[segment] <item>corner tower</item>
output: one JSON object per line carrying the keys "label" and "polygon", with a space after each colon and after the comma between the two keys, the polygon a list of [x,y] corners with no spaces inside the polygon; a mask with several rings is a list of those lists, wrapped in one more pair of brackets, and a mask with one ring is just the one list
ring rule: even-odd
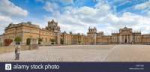
{"label": "corner tower", "polygon": [[48,27],[47,25],[46,29],[55,33],[56,38],[56,42],[59,46],[60,42],[60,26],[59,28],[58,23],[53,20],[49,21],[48,22]]}
{"label": "corner tower", "polygon": [[56,33],[59,32],[60,32],[60,26],[59,28],[58,23],[53,20],[52,21],[48,21],[48,26],[45,28],[48,30]]}
{"label": "corner tower", "polygon": [[89,27],[87,35],[88,35],[88,37],[92,39],[91,42],[92,44],[96,44],[96,40],[97,30],[94,26],[94,28],[91,28]]}

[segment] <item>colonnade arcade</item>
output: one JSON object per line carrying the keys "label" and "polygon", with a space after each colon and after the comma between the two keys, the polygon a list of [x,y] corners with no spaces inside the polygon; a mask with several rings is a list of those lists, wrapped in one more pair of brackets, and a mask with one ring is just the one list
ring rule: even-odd
{"label": "colonnade arcade", "polygon": [[129,34],[125,35],[120,35],[120,39],[119,37],[120,42],[118,43],[123,44],[127,44],[132,43],[132,38],[133,40],[132,36],[133,38],[132,34]]}

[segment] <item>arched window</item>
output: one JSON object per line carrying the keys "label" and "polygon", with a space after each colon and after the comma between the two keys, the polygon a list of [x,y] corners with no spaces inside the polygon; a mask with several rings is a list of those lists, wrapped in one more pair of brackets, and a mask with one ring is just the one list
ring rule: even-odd
{"label": "arched window", "polygon": [[31,39],[29,38],[27,38],[26,43],[26,45],[30,45],[31,43]]}

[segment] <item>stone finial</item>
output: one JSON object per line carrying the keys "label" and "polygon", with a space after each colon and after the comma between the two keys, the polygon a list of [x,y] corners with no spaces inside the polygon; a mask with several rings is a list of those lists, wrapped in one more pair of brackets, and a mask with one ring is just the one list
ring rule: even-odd
{"label": "stone finial", "polygon": [[72,34],[72,32],[69,33]]}
{"label": "stone finial", "polygon": [[12,23],[11,21],[10,25],[14,24]]}
{"label": "stone finial", "polygon": [[54,20],[53,18],[51,22],[54,22]]}
{"label": "stone finial", "polygon": [[66,34],[66,31],[62,32],[65,34]]}
{"label": "stone finial", "polygon": [[27,23],[28,24],[32,24],[29,20]]}

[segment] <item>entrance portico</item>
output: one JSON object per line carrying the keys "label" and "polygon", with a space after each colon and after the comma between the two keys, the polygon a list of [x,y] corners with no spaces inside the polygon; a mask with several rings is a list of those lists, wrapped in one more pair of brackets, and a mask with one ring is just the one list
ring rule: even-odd
{"label": "entrance portico", "polygon": [[123,44],[127,44],[132,43],[132,35],[121,35],[120,38],[120,43]]}
{"label": "entrance portico", "polygon": [[120,29],[120,34],[119,32],[120,39],[119,37],[120,41],[119,39],[120,42],[118,43],[123,44],[128,44],[132,43],[132,29],[125,27],[122,29]]}

